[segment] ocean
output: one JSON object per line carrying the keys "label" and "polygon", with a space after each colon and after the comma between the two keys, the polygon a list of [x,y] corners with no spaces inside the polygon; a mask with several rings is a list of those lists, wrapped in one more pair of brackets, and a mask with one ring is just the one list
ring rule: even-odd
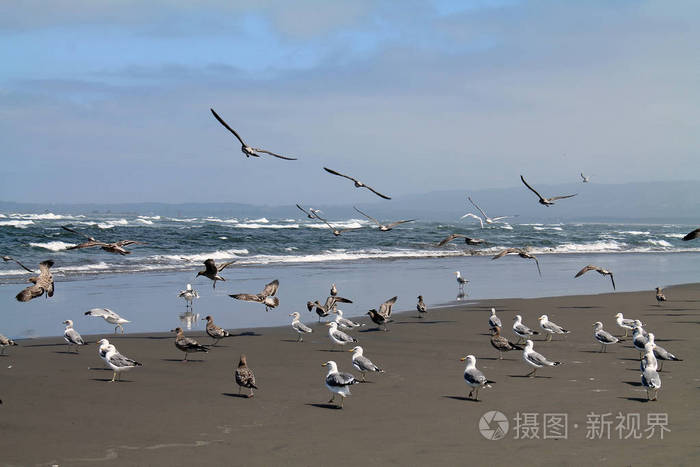
{"label": "ocean", "polygon": [[[480,227],[478,221],[412,222],[383,233],[365,219],[329,219],[336,228],[359,228],[335,238],[326,226],[293,212],[285,219],[151,216],[99,214],[73,215],[17,213],[0,213],[0,254],[13,256],[31,268],[47,258],[55,262],[56,295],[50,299],[38,298],[28,303],[18,303],[13,298],[29,275],[14,263],[0,263],[0,297],[4,318],[0,323],[0,333],[16,338],[61,335],[61,320],[72,319],[83,334],[109,332],[109,324],[82,315],[91,307],[109,307],[133,322],[125,327],[130,332],[164,331],[182,324],[202,330],[202,317],[211,314],[219,325],[237,329],[288,324],[291,311],[300,311],[305,321],[316,321],[316,316],[305,309],[306,300],[325,300],[331,283],[336,283],[342,295],[355,301],[342,308],[347,316],[360,316],[390,297],[398,294],[397,310],[415,309],[416,296],[421,293],[430,306],[465,300],[512,297],[530,297],[612,292],[609,279],[592,272],[574,280],[573,275],[586,264],[594,264],[613,270],[618,291],[643,290],[673,284],[698,281],[700,242],[682,242],[681,237],[698,226],[675,224],[562,223],[553,224],[513,222]],[[61,228],[62,224],[106,242],[128,239],[147,243],[128,247],[133,253],[126,256],[110,254],[98,248],[65,250],[85,239]],[[280,279],[280,308],[267,313],[260,304],[235,301],[227,296],[231,293],[257,293],[272,279]],[[213,289],[208,279],[194,276],[206,258],[236,262],[221,273],[227,280]],[[526,247],[539,258],[543,278],[539,277],[533,262],[511,255],[493,262],[489,257],[505,247]],[[194,313],[184,317],[184,303],[176,294],[189,282],[202,296],[194,303]],[[454,232],[485,240],[488,244],[470,247],[458,239],[440,249],[435,243]],[[454,272],[460,270],[469,281],[464,298],[458,295]]]}

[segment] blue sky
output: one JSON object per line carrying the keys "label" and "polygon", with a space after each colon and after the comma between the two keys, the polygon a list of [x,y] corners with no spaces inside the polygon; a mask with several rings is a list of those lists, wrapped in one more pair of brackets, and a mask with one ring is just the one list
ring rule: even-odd
{"label": "blue sky", "polygon": [[[491,1],[263,1],[239,2],[207,0],[197,2],[116,0],[65,0],[46,3],[38,0],[0,3],[0,157],[3,175],[0,200],[36,202],[221,201],[263,203],[367,201],[367,197],[321,171],[323,165],[349,173],[394,195],[449,189],[469,190],[518,185],[520,172],[534,183],[570,182],[583,170],[600,183],[700,178],[698,115],[700,72],[700,5],[695,2],[600,1],[574,2],[497,0]],[[244,158],[236,141],[208,114],[212,106],[253,145],[300,157],[298,162]]]}

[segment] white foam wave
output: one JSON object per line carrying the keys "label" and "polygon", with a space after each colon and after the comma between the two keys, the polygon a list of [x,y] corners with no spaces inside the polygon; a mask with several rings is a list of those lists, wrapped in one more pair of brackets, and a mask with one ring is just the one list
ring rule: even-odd
{"label": "white foam wave", "polygon": [[686,235],[684,234],[664,234],[663,236],[667,238],[682,238]]}
{"label": "white foam wave", "polygon": [[261,228],[276,229],[295,229],[299,228],[299,224],[269,224],[247,223],[242,224],[236,224],[233,228],[257,229]]}
{"label": "white foam wave", "polygon": [[0,226],[9,226],[17,228],[21,228],[23,229],[27,227],[27,226],[35,223],[31,220],[9,220],[7,221],[0,221]]}
{"label": "white foam wave", "polygon": [[217,237],[222,240],[226,240],[229,238],[225,236],[219,236],[221,237]]}
{"label": "white foam wave", "polygon": [[239,255],[246,255],[250,253],[247,249],[230,249],[226,250],[219,250],[208,253],[201,253],[186,255],[157,255],[150,257],[153,260],[160,263],[173,261],[180,262],[184,261],[190,263],[200,263],[210,258],[215,260],[236,259],[242,257]]}
{"label": "white foam wave", "polygon": [[86,216],[80,216],[62,215],[51,213],[36,214],[32,213],[13,213],[8,217],[17,219],[40,220],[52,220],[73,219],[82,218]]}
{"label": "white foam wave", "polygon": [[153,221],[148,219],[141,218],[137,218],[136,221],[141,223],[145,225],[153,225]]}
{"label": "white foam wave", "polygon": [[584,243],[565,243],[554,248],[538,249],[537,248],[533,249],[533,253],[585,253],[608,252],[618,252],[623,250],[627,245],[624,243],[611,240],[609,241],[600,241]]}
{"label": "white foam wave", "polygon": [[0,218],[6,218],[7,216],[3,214],[0,213]]}
{"label": "white foam wave", "polygon": [[632,230],[634,231],[621,231],[617,233],[632,235],[638,236],[639,235],[648,235],[651,233],[648,231],[636,231]]}
{"label": "white foam wave", "polygon": [[646,242],[656,246],[665,247],[672,247],[672,244],[667,241],[663,240],[659,240],[649,239]]}
{"label": "white foam wave", "polygon": [[160,220],[161,218],[161,216],[141,216],[141,215],[137,217],[140,219],[156,220]]}
{"label": "white foam wave", "polygon": [[[369,223],[363,220],[355,219],[350,219],[346,221],[328,221],[333,227],[338,229],[355,228],[359,228],[363,227]],[[302,226],[312,228],[326,229],[329,227],[324,223],[309,223]]]}
{"label": "white foam wave", "polygon": [[60,241],[53,241],[49,242],[43,243],[36,242],[38,243],[30,242],[29,244],[30,246],[39,248],[43,248],[51,251],[55,251],[55,252],[64,250],[68,248],[76,245],[77,244],[68,243]]}
{"label": "white foam wave", "polygon": [[269,223],[269,221],[268,219],[263,217],[263,218],[248,220],[244,221],[247,223],[263,223],[261,224]]}
{"label": "white foam wave", "polygon": [[102,222],[104,223],[99,223],[97,224],[98,228],[103,229],[109,229],[114,228],[114,224],[113,224],[109,222]]}
{"label": "white foam wave", "polygon": [[198,220],[198,218],[167,218],[168,221],[177,222],[182,222],[187,223],[194,222]]}
{"label": "white foam wave", "polygon": [[209,222],[224,223],[239,223],[238,219],[234,218],[230,219],[222,219],[214,217],[208,217],[202,220]]}

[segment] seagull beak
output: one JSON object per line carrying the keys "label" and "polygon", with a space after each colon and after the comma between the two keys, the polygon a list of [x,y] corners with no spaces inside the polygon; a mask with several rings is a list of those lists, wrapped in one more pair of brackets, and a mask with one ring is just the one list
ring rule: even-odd
{"label": "seagull beak", "polygon": [[462,357],[461,359],[460,357],[460,361],[465,361],[466,359],[466,357]]}
{"label": "seagull beak", "polygon": [[327,363],[322,363],[321,366],[323,367],[327,366]]}

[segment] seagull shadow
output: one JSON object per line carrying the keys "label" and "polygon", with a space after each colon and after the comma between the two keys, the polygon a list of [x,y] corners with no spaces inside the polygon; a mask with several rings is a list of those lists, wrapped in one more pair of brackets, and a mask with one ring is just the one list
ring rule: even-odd
{"label": "seagull shadow", "polygon": [[596,309],[601,308],[600,306],[559,306],[558,309]]}
{"label": "seagull shadow", "polygon": [[257,333],[253,331],[245,331],[247,332],[243,332],[236,334],[231,334],[230,337],[259,337],[264,335]]}
{"label": "seagull shadow", "polygon": [[[359,330],[358,332],[362,333],[375,332],[384,332],[384,330],[379,328],[368,328],[370,329]],[[398,324],[400,323],[395,323]]]}
{"label": "seagull shadow", "polygon": [[[300,341],[292,339],[280,339],[281,342],[291,342],[295,343],[300,342]],[[302,340],[301,342],[303,342]]]}
{"label": "seagull shadow", "polygon": [[55,351],[52,353],[61,354],[66,354],[75,355],[79,355],[79,353],[71,351]]}
{"label": "seagull shadow", "polygon": [[[92,378],[93,381],[106,382],[112,382],[112,379],[110,378]],[[120,380],[115,380],[114,383],[119,383],[123,382],[127,383],[131,383],[133,382],[132,380],[122,379]]]}
{"label": "seagull shadow", "polygon": [[618,358],[618,360],[627,361],[634,361],[638,362],[641,360],[638,358]]}
{"label": "seagull shadow", "polygon": [[60,346],[64,346],[66,345],[65,342],[64,343],[60,343],[42,344],[35,344],[23,345],[23,347],[49,347]]}
{"label": "seagull shadow", "polygon": [[671,323],[678,324],[700,324],[700,321],[675,321]]}
{"label": "seagull shadow", "polygon": [[322,352],[331,352],[335,353],[340,352],[346,352],[349,350],[335,349],[318,349],[315,351]]}
{"label": "seagull shadow", "polygon": [[641,397],[619,397],[617,398],[624,399],[631,401],[634,401],[642,403],[652,402],[649,399]]}
{"label": "seagull shadow", "polygon": [[202,359],[190,359],[186,360],[180,359],[161,359],[162,361],[171,362],[181,362],[188,363],[186,362],[200,363],[206,361]]}
{"label": "seagull shadow", "polygon": [[463,396],[456,396],[444,395],[441,397],[456,400],[474,402],[481,402],[480,400],[467,397]]}
{"label": "seagull shadow", "polygon": [[637,387],[641,387],[642,385],[642,383],[640,382],[629,381],[625,381],[624,383],[631,386]]}
{"label": "seagull shadow", "polygon": [[596,354],[609,353],[607,352],[602,352],[599,350],[582,350],[579,352],[586,353],[591,353]]}
{"label": "seagull shadow", "polygon": [[109,368],[103,368],[93,367],[89,367],[88,370],[93,371],[113,371]]}
{"label": "seagull shadow", "polygon": [[340,410],[342,408],[339,406],[334,404],[326,403],[308,403],[304,405],[320,408]]}
{"label": "seagull shadow", "polygon": [[229,393],[220,393],[224,396],[236,398],[244,398],[249,399],[248,394]]}
{"label": "seagull shadow", "polygon": [[553,377],[537,375],[532,376],[524,375],[508,375],[509,377],[518,378],[523,378],[542,379],[550,379]]}
{"label": "seagull shadow", "polygon": [[403,321],[394,323],[392,323],[397,325],[406,324],[435,324],[450,323],[454,323],[457,321],[451,320],[421,320],[419,321]]}

